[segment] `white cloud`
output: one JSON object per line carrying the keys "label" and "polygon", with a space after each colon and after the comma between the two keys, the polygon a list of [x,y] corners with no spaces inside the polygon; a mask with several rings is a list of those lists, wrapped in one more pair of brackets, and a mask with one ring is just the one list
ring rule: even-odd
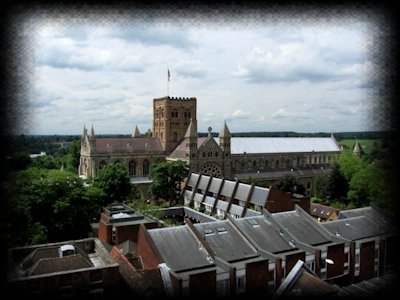
{"label": "white cloud", "polygon": [[[190,26],[184,27],[171,23],[117,23],[94,25],[76,22],[70,26],[54,21],[42,22],[42,26],[37,26],[35,43],[32,47],[36,62],[35,73],[31,80],[33,89],[29,99],[36,126],[29,128],[40,134],[80,134],[84,124],[94,123],[97,132],[108,133],[131,133],[136,124],[145,130],[152,127],[152,100],[166,95],[198,98],[197,112],[199,131],[206,131],[207,127],[220,128],[225,118],[231,131],[277,131],[284,130],[314,132],[327,129],[335,131],[342,130],[355,131],[363,129],[365,116],[372,108],[375,101],[368,92],[376,86],[378,81],[374,75],[376,67],[367,54],[371,39],[364,25],[348,23],[342,26],[324,26],[292,22],[285,25],[242,24],[220,24],[221,26]],[[171,73],[171,82],[167,82],[167,67]]]}
{"label": "white cloud", "polygon": [[272,118],[287,118],[292,116],[292,114],[285,110],[286,109],[280,108],[274,113],[273,112]]}

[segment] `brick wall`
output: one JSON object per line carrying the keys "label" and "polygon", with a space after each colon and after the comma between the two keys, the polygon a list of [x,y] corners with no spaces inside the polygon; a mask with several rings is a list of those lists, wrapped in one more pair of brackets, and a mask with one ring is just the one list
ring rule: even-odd
{"label": "brick wall", "polygon": [[139,223],[134,225],[118,226],[114,227],[116,228],[115,235],[116,233],[115,240],[115,244],[119,244],[127,240],[131,240],[137,243],[138,238],[139,226],[140,228]]}
{"label": "brick wall", "polygon": [[144,269],[153,268],[157,268],[160,263],[162,262],[161,259],[156,252],[156,250],[153,246],[152,242],[150,239],[149,235],[147,234],[147,230],[143,224],[141,224],[140,227],[138,235],[137,249],[136,251],[138,256],[141,256],[143,263],[143,267]]}
{"label": "brick wall", "polygon": [[289,211],[294,209],[294,204],[291,199],[291,196],[285,192],[283,192],[276,188],[272,186],[270,189],[265,208],[271,213],[286,211]]}
{"label": "brick wall", "polygon": [[210,271],[197,274],[194,274],[190,275],[189,280],[189,285],[190,293],[192,296],[209,297],[215,297],[216,295],[216,272],[217,271],[214,270]]}
{"label": "brick wall", "polygon": [[375,247],[375,243],[376,242],[372,241],[370,242],[362,243],[360,246],[360,268],[359,279],[360,281],[372,278],[374,277],[374,269]]}
{"label": "brick wall", "polygon": [[266,295],[268,291],[268,260],[264,260],[266,261],[261,261],[249,263],[246,264],[246,295]]}
{"label": "brick wall", "polygon": [[98,233],[98,239],[105,243],[110,244],[112,240],[112,225],[108,225],[101,220],[100,220],[99,224]]}
{"label": "brick wall", "polygon": [[330,264],[326,263],[327,271],[327,278],[343,275],[344,269],[344,265],[346,257],[344,251],[344,244],[338,244],[336,245],[332,245],[328,247],[327,252],[327,258],[333,260],[334,264]]}
{"label": "brick wall", "polygon": [[301,253],[297,253],[289,255],[286,256],[286,268],[285,266],[286,276],[287,276],[297,262],[299,260],[303,260],[301,261],[305,262],[305,252],[299,252]]}

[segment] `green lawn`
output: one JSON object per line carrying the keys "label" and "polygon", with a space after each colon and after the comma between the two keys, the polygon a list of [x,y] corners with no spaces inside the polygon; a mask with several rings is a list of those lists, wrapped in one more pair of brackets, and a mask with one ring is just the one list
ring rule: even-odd
{"label": "green lawn", "polygon": [[376,142],[380,147],[381,141],[382,140],[376,139],[345,139],[338,142],[340,144],[342,144],[348,147],[348,149],[352,151],[357,140],[365,154],[369,154],[373,147],[373,143]]}

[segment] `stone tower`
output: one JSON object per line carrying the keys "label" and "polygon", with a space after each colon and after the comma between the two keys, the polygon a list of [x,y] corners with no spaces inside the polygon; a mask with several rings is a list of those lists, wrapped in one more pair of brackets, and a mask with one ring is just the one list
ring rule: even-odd
{"label": "stone tower", "polygon": [[189,98],[175,97],[167,97],[155,99],[153,101],[153,136],[160,138],[163,149],[166,151],[166,155],[169,155],[179,144],[185,137],[186,132],[191,121],[192,121],[196,129],[197,127],[196,109],[197,101],[194,97]]}
{"label": "stone tower", "polygon": [[231,177],[231,158],[230,160],[231,152],[231,134],[225,121],[224,120],[224,124],[219,133],[219,145],[223,152],[223,168],[225,177]]}
{"label": "stone tower", "polygon": [[193,121],[191,121],[186,132],[185,137],[185,143],[186,157],[189,163],[191,169],[197,167],[197,148],[198,148],[197,144],[198,138],[197,129]]}

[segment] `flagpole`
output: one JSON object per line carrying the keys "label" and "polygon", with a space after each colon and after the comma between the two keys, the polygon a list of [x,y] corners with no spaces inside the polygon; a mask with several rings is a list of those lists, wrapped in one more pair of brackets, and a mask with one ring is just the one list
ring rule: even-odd
{"label": "flagpole", "polygon": [[170,74],[169,69],[168,67],[167,74],[167,96],[169,96],[169,88]]}

